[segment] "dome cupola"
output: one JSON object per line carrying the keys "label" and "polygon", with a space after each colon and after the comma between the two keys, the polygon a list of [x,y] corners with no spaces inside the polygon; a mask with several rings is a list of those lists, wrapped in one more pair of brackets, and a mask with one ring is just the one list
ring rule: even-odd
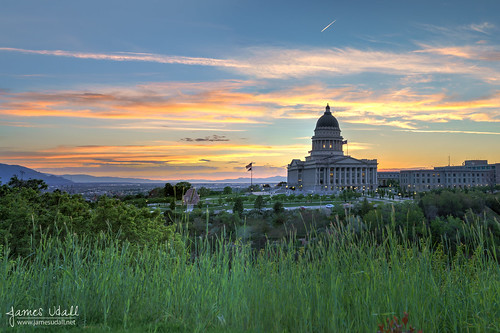
{"label": "dome cupola", "polygon": [[318,120],[316,124],[316,129],[329,127],[330,128],[339,128],[339,125],[337,120],[332,114],[330,110],[329,104],[327,104],[326,109],[324,113]]}
{"label": "dome cupola", "polygon": [[314,135],[312,138],[312,145],[311,156],[317,157],[334,156],[343,156],[343,146],[344,142],[337,119],[333,116],[330,110],[330,106],[327,104],[324,114],[317,120],[316,127],[314,131]]}

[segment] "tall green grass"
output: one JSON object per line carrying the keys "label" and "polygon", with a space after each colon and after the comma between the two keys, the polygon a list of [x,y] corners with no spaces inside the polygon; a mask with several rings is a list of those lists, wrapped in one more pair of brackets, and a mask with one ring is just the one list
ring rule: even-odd
{"label": "tall green grass", "polygon": [[76,330],[97,331],[115,330],[126,331],[177,331],[278,332],[376,332],[377,325],[389,317],[409,312],[409,324],[426,332],[500,332],[500,271],[496,250],[485,246],[485,238],[490,237],[480,226],[469,227],[469,244],[460,246],[450,256],[445,239],[435,248],[433,239],[427,238],[412,242],[400,235],[389,226],[384,229],[382,242],[367,232],[358,233],[339,224],[324,234],[310,232],[309,243],[303,247],[293,236],[256,252],[240,241],[228,242],[221,238],[212,239],[198,238],[189,246],[189,251],[181,252],[167,244],[139,249],[101,235],[92,239],[69,237],[64,240],[43,238],[32,255],[24,259],[10,260],[6,251],[2,256],[0,264],[0,328],[6,331],[26,331],[27,327],[8,328],[6,312],[12,307],[16,309],[79,306]]}

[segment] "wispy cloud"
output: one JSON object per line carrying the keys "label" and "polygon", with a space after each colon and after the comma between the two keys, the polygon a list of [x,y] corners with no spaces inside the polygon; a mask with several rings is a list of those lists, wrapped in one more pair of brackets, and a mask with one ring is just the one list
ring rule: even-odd
{"label": "wispy cloud", "polygon": [[348,121],[351,123],[372,125],[379,126],[383,125],[384,126],[388,126],[409,129],[416,129],[415,123],[414,123],[407,121],[394,120],[380,119],[373,118],[367,117],[368,118],[356,119],[352,119]]}
{"label": "wispy cloud", "polygon": [[37,127],[50,127],[47,125],[42,125],[24,122],[16,122],[4,121],[0,121],[0,126],[17,127],[30,127],[28,128]]}
{"label": "wispy cloud", "polygon": [[[432,48],[442,52],[430,52],[430,50],[411,50],[404,52],[395,52],[371,50],[363,50],[352,48],[334,48],[330,49],[320,48],[304,50],[269,47],[255,47],[246,49],[241,54],[222,59],[199,57],[188,57],[142,53],[130,53],[126,52],[112,53],[91,53],[60,50],[34,50],[15,48],[1,47],[0,51],[76,58],[115,61],[144,61],[165,64],[176,64],[206,66],[216,67],[234,71],[253,77],[262,78],[284,78],[314,76],[343,76],[370,72],[405,76],[409,74],[446,74],[469,75],[488,80],[499,75],[498,70],[484,65],[478,65],[472,69],[470,64],[457,60],[451,61],[440,56],[454,51],[443,48]],[[497,54],[495,50],[492,54],[486,55],[486,59],[497,59]],[[461,55],[469,55],[462,52]]]}
{"label": "wispy cloud", "polygon": [[429,24],[419,24],[415,27],[425,30],[434,34],[440,38],[449,41],[449,40],[462,41],[469,41],[478,37],[478,33],[483,37],[485,35],[489,35],[497,30],[497,26],[490,22],[481,22],[479,23],[474,23],[462,25],[448,26],[444,26]]}
{"label": "wispy cloud", "polygon": [[487,135],[500,135],[500,132],[495,132],[475,131],[454,130],[426,130],[411,129],[407,130],[401,130],[403,131],[419,133],[437,133],[458,134],[468,134]]}
{"label": "wispy cloud", "polygon": [[206,124],[205,128],[210,128],[217,124],[256,124],[265,122],[266,110],[262,105],[253,104],[245,105],[240,104],[243,100],[252,101],[252,94],[239,92],[239,87],[226,88],[226,83],[222,82],[220,87],[203,86],[195,87],[181,85],[170,89],[138,86],[128,90],[116,88],[110,90],[94,92],[82,91],[62,91],[15,93],[5,93],[0,101],[0,114],[17,117],[61,117],[77,119],[95,119],[128,121],[156,121],[155,126],[168,126],[172,128],[179,128],[200,127],[200,124]]}
{"label": "wispy cloud", "polygon": [[[422,54],[411,52],[396,52],[354,49],[350,48],[319,49],[307,50],[271,48],[256,48],[249,50],[250,56],[247,61],[253,65],[236,69],[248,75],[265,78],[277,78],[300,77],[315,75],[332,76],[343,76],[364,73],[379,73],[393,75],[424,74],[446,74],[469,75],[481,78],[486,74],[486,68],[477,67],[473,70],[469,64],[457,60],[453,62],[447,59],[432,55]],[[487,75],[488,80],[492,75]]]}
{"label": "wispy cloud", "polygon": [[464,27],[467,29],[485,34],[488,34],[490,30],[491,30],[495,28],[495,25],[489,22],[481,22],[483,23],[475,24],[471,24]]}
{"label": "wispy cloud", "polygon": [[483,45],[482,44],[463,46],[453,46],[445,47],[439,46],[435,47],[425,44],[419,44],[422,49],[413,52],[420,53],[430,53],[467,59],[475,60],[496,61],[500,61],[500,49],[493,46]]}
{"label": "wispy cloud", "polygon": [[221,59],[197,57],[188,57],[163,55],[148,53],[119,52],[115,53],[99,53],[81,52],[62,50],[34,50],[18,48],[0,47],[0,51],[7,51],[27,54],[31,54],[55,56],[76,58],[83,59],[106,60],[115,61],[133,61],[150,62],[166,64],[174,64],[195,65],[206,66],[229,67],[240,67],[246,65],[237,61]]}
{"label": "wispy cloud", "polygon": [[179,170],[184,171],[184,176],[189,175],[190,169],[194,176],[199,176],[200,167],[207,168],[221,172],[233,172],[233,164],[241,164],[241,173],[245,172],[244,167],[249,159],[261,164],[283,163],[283,156],[302,154],[306,151],[309,145],[298,144],[292,145],[272,145],[244,144],[221,142],[215,145],[205,141],[193,142],[180,142],[166,141],[164,142],[156,142],[149,145],[92,145],[76,146],[64,145],[33,151],[22,151],[5,149],[2,155],[2,160],[7,163],[17,164],[21,161],[30,161],[24,165],[37,169],[42,168],[49,170],[59,170],[58,173],[70,170],[85,169],[95,175],[104,174],[112,169],[119,174],[143,173],[147,171],[149,175],[160,175],[163,179],[175,177]]}
{"label": "wispy cloud", "polygon": [[[62,117],[73,120],[72,126],[90,126],[86,124],[80,125],[79,120],[92,119],[102,120],[93,128],[133,130],[154,130],[230,132],[244,131],[250,123],[259,126],[273,123],[277,119],[316,119],[321,113],[326,103],[330,101],[335,115],[345,123],[357,123],[375,126],[388,126],[407,129],[420,129],[423,122],[440,123],[455,120],[467,120],[475,122],[500,122],[500,90],[485,96],[460,100],[454,95],[445,92],[425,93],[408,87],[390,90],[369,90],[353,86],[338,88],[330,88],[321,84],[301,86],[250,94],[241,90],[250,88],[246,85],[220,83],[211,83],[209,87],[168,84],[177,89],[167,89],[162,85],[145,87],[141,86],[125,88],[118,92],[115,87],[92,91],[62,91],[27,93],[5,93],[0,101],[0,115],[4,116],[3,126],[20,126],[20,119],[30,119]],[[197,138],[188,137],[194,141],[198,139],[218,141],[225,137],[203,136]]]}

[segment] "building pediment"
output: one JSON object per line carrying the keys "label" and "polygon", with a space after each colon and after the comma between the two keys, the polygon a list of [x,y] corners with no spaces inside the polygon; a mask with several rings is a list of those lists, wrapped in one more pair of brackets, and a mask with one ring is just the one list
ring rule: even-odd
{"label": "building pediment", "polygon": [[295,166],[302,165],[303,163],[304,162],[299,159],[293,159],[290,164],[290,167]]}
{"label": "building pediment", "polygon": [[353,165],[363,165],[367,164],[364,161],[353,158],[349,156],[343,156],[341,157],[331,157],[320,160],[317,160],[317,162],[328,163],[328,164]]}
{"label": "building pediment", "polygon": [[363,162],[357,159],[347,156],[343,158],[337,161],[339,162],[336,163],[341,164],[348,164],[352,165],[353,164],[357,164],[361,165],[364,164]]}

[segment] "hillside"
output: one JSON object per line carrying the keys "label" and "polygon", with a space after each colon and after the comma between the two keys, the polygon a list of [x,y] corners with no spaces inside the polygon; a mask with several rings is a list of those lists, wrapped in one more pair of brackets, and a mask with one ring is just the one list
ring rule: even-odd
{"label": "hillside", "polygon": [[32,169],[25,167],[17,165],[12,165],[4,164],[0,163],[0,182],[3,184],[8,183],[11,178],[15,175],[22,179],[40,179],[46,182],[50,186],[62,185],[66,185],[73,184],[73,182],[65,178],[49,174],[42,173]]}

